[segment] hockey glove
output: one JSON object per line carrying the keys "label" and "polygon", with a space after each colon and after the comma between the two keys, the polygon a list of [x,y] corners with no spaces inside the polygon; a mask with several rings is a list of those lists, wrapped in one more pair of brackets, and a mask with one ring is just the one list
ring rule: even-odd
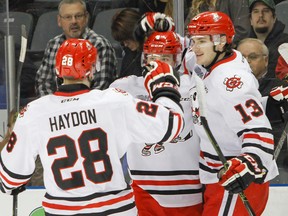
{"label": "hockey glove", "polygon": [[158,31],[162,32],[167,31],[174,31],[175,29],[175,25],[173,20],[171,17],[159,12],[146,12],[141,18],[134,32],[135,38],[138,41],[143,41],[145,36],[146,36],[152,31]]}
{"label": "hockey glove", "polygon": [[169,98],[173,100],[177,103],[179,103],[181,95],[180,94],[178,90],[179,82],[179,76],[178,72],[174,71],[171,65],[168,64],[157,60],[158,61],[151,61],[149,65],[145,66],[143,72],[144,81],[144,85],[150,97],[153,101],[156,101],[158,97],[164,96]]}
{"label": "hockey glove", "polygon": [[273,88],[270,93],[270,96],[274,98],[273,99],[277,100],[278,101],[284,100],[288,100],[288,86],[284,87],[283,86],[279,86],[274,88]]}
{"label": "hockey glove", "polygon": [[266,176],[267,172],[266,168],[262,164],[260,159],[257,155],[247,154],[243,154],[243,155],[233,158],[227,161],[228,167],[225,172],[223,167],[218,174],[218,177],[220,177],[219,183],[227,190],[233,193],[238,193],[244,191],[252,182],[259,183],[263,183]]}

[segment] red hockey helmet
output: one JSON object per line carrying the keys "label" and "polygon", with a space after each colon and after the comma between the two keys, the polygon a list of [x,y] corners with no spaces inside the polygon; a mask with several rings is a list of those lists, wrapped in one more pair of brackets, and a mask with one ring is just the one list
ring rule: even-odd
{"label": "red hockey helmet", "polygon": [[234,26],[231,20],[227,14],[220,12],[204,12],[195,16],[190,22],[187,27],[188,32],[190,36],[199,35],[226,35],[227,44],[231,44],[233,40],[233,38],[235,34]]}
{"label": "red hockey helmet", "polygon": [[82,79],[88,76],[93,76],[94,68],[96,64],[97,58],[97,50],[88,40],[71,38],[63,42],[58,51],[56,55],[56,73],[59,78],[65,77],[69,77],[75,79]]}
{"label": "red hockey helmet", "polygon": [[181,61],[182,45],[179,38],[175,32],[171,31],[167,31],[165,32],[154,32],[149,36],[145,42],[143,47],[144,57],[144,62],[148,61],[147,60],[147,55],[154,54],[162,55],[165,54],[172,54],[174,58],[173,60],[174,60],[176,66],[179,65],[180,61]]}

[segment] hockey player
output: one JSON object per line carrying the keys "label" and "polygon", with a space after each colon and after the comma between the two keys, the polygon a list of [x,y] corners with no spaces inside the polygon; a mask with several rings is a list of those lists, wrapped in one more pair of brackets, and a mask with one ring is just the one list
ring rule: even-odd
{"label": "hockey player", "polygon": [[[223,165],[211,142],[205,132],[199,117],[200,112],[193,112],[195,120],[195,129],[200,138],[200,177],[201,183],[205,184],[203,215],[248,215],[247,211],[238,195],[239,192],[244,192],[256,215],[261,215],[265,208],[268,199],[269,187],[268,181],[274,178],[278,173],[276,164],[273,158],[274,142],[270,124],[261,105],[261,96],[258,90],[258,83],[252,73],[248,63],[239,52],[231,48],[232,41],[235,34],[233,24],[226,14],[219,12],[204,12],[194,17],[188,25],[188,30],[191,37],[191,47],[196,55],[196,63],[205,67],[207,71],[203,78],[205,88],[206,118],[212,132],[230,166],[223,170]],[[194,87],[191,92],[192,98],[192,110],[199,111],[198,96]]]}
{"label": "hockey player", "polygon": [[[202,209],[202,186],[199,181],[199,141],[194,131],[191,112],[191,102],[189,97],[190,81],[190,76],[183,73],[180,77],[180,82],[181,104],[184,110],[185,127],[179,137],[168,144],[163,145],[159,144],[143,143],[143,145],[130,145],[127,152],[127,160],[132,180],[132,187],[134,191],[136,205],[140,216],[168,216],[174,216],[178,215],[187,216],[196,216],[201,215]],[[158,60],[168,63],[175,68],[180,64],[181,58],[181,44],[177,35],[171,31],[166,32],[153,32],[148,38],[144,44],[143,52],[144,63],[148,63],[151,61]],[[127,91],[134,96],[141,99],[150,100],[148,95],[143,85],[143,77],[130,76],[117,80],[110,85]]]}
{"label": "hockey player", "polygon": [[69,39],[62,44],[57,54],[56,61],[57,75],[65,81],[54,94],[43,97],[30,103],[20,112],[10,139],[0,156],[0,170],[1,188],[3,192],[9,193],[28,182],[35,168],[35,159],[39,154],[44,168],[44,181],[47,192],[42,203],[45,210],[46,215],[124,215],[122,216],[137,215],[132,191],[125,182],[120,160],[132,141],[136,144],[144,142],[149,143],[163,143],[171,140],[178,136],[182,129],[183,123],[179,92],[175,89],[179,81],[168,64],[152,61],[150,66],[146,67],[144,83],[151,97],[155,103],[136,99],[126,92],[118,89],[96,90],[90,90],[91,81],[95,70],[97,51],[89,41],[78,39]]}

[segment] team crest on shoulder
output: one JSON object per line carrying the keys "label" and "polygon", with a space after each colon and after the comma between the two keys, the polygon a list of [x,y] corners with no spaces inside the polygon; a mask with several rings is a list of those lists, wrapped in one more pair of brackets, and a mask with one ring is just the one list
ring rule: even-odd
{"label": "team crest on shoulder", "polygon": [[115,93],[116,92],[121,93],[126,96],[129,94],[124,90],[118,88],[114,88]]}
{"label": "team crest on shoulder", "polygon": [[241,81],[241,77],[240,77],[236,75],[233,76],[235,77],[229,77],[231,78],[226,77],[223,83],[225,86],[226,84],[226,90],[231,92],[236,88],[240,89],[241,87],[242,89],[243,82]]}

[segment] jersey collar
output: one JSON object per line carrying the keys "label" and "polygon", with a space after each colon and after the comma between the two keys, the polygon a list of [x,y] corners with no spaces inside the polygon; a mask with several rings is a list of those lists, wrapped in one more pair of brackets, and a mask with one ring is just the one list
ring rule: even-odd
{"label": "jersey collar", "polygon": [[70,84],[68,85],[60,85],[57,91],[53,93],[55,94],[53,95],[62,96],[72,96],[85,93],[90,91],[90,88],[87,86],[83,84]]}

